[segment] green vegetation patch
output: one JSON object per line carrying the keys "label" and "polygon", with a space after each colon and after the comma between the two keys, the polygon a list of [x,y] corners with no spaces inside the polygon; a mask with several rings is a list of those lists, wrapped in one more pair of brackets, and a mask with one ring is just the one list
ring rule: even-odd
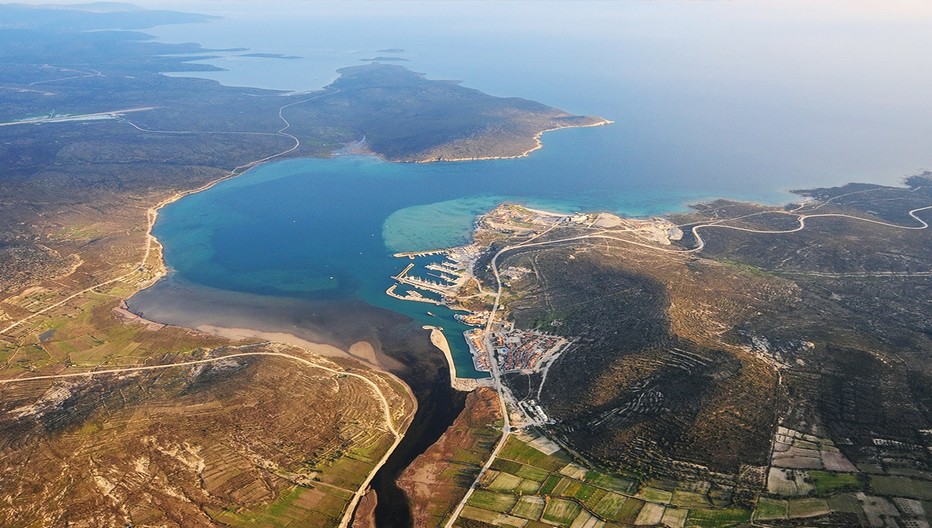
{"label": "green vegetation patch", "polygon": [[[592,509],[595,513],[607,519],[617,519],[619,512],[626,501],[627,497],[616,493],[608,492]],[[631,499],[632,501],[639,502],[634,499]]]}
{"label": "green vegetation patch", "polygon": [[649,502],[664,503],[670,503],[673,496],[673,492],[645,486],[640,489],[637,496],[639,498]]}
{"label": "green vegetation patch", "polygon": [[706,496],[700,493],[681,490],[674,490],[670,503],[676,506],[706,508],[711,507],[712,505]]}
{"label": "green vegetation patch", "polygon": [[904,477],[888,476],[870,476],[870,485],[874,492],[881,495],[887,495],[907,497],[919,499],[932,500],[932,482]]}
{"label": "green vegetation patch", "polygon": [[346,457],[342,455],[330,467],[325,469],[319,478],[324,483],[343,488],[354,489],[364,480],[371,470],[373,464],[369,461],[363,461],[352,458],[352,453],[348,452]]}
{"label": "green vegetation patch", "polygon": [[503,458],[544,469],[552,472],[557,471],[565,466],[570,460],[564,455],[559,454],[548,455],[532,447],[526,443],[515,437],[510,436],[500,454]]}
{"label": "green vegetation patch", "polygon": [[512,473],[524,478],[540,482],[544,482],[550,474],[549,471],[539,468],[527,465],[520,465],[518,469]]}
{"label": "green vegetation patch", "polygon": [[588,496],[584,498],[580,498],[585,508],[591,511],[595,511],[596,506],[610,493],[605,490],[594,488],[594,491]]}
{"label": "green vegetation patch", "polygon": [[229,526],[246,527],[278,527],[304,525],[331,525],[337,523],[347,502],[314,489],[292,486],[283,490],[277,499],[266,505],[237,512],[226,510],[213,513],[215,519]]}
{"label": "green vegetation patch", "polygon": [[519,463],[501,458],[496,458],[492,465],[490,466],[492,470],[493,469],[504,472],[514,474],[518,474],[518,472],[523,466]]}
{"label": "green vegetation patch", "polygon": [[476,490],[469,498],[468,504],[484,509],[499,512],[505,512],[510,511],[517,501],[517,497],[511,494],[499,493],[483,490]]}
{"label": "green vegetation patch", "polygon": [[632,498],[628,498],[621,507],[614,517],[615,520],[623,524],[633,524],[644,505],[644,501]]}
{"label": "green vegetation patch", "polygon": [[512,515],[532,520],[539,520],[544,510],[545,502],[543,498],[538,496],[523,496],[518,501],[511,512]]}
{"label": "green vegetation patch", "polygon": [[540,489],[538,493],[545,494],[551,494],[558,484],[561,482],[562,478],[560,475],[550,475],[546,480]]}
{"label": "green vegetation patch", "polygon": [[522,478],[501,471],[488,487],[489,489],[499,491],[510,491],[518,489],[522,481]]}
{"label": "green vegetation patch", "polygon": [[589,471],[584,480],[587,482],[603,488],[624,493],[632,493],[636,486],[636,482],[632,480],[616,477],[595,471]]}
{"label": "green vegetation patch", "polygon": [[833,512],[842,512],[854,514],[858,516],[861,525],[867,524],[867,520],[862,507],[855,494],[842,493],[831,496],[827,500],[829,507]]}
{"label": "green vegetation patch", "polygon": [[557,523],[561,525],[568,525],[577,517],[582,509],[580,505],[573,501],[562,499],[551,499],[546,505],[542,518],[543,520]]}
{"label": "green vegetation patch", "polygon": [[489,524],[494,523],[501,514],[500,513],[479,508],[467,504],[463,509],[460,515],[461,518],[470,519],[484,522]]}
{"label": "green vegetation patch", "polygon": [[564,479],[566,482],[566,486],[563,486],[563,482],[556,487],[555,493],[568,497],[575,497],[578,492],[582,488],[583,484],[582,482],[574,479]]}
{"label": "green vegetation patch", "polygon": [[536,493],[541,486],[540,482],[533,480],[527,479],[523,479],[519,485],[518,491],[523,494],[529,494]]}
{"label": "green vegetation patch", "polygon": [[750,521],[750,510],[735,508],[727,509],[691,509],[688,517],[687,526],[692,526],[714,528],[722,528],[741,525]]}
{"label": "green vegetation patch", "polygon": [[809,472],[809,478],[815,489],[816,494],[821,495],[827,495],[839,491],[858,491],[864,489],[865,483],[856,474],[846,473],[838,473],[813,470]]}
{"label": "green vegetation patch", "polygon": [[584,502],[598,490],[595,487],[587,484],[580,483],[580,485],[573,495],[576,498]]}
{"label": "green vegetation patch", "polygon": [[758,502],[753,516],[755,520],[763,521],[781,519],[786,519],[788,514],[788,504],[786,500],[764,498],[760,498]]}
{"label": "green vegetation patch", "polygon": [[552,494],[557,495],[564,495],[566,489],[573,480],[568,478],[564,477],[559,480],[559,481],[552,491]]}

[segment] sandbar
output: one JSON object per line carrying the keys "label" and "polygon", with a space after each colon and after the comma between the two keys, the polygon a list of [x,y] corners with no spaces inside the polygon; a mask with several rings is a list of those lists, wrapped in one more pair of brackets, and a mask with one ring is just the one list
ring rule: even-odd
{"label": "sandbar", "polygon": [[476,389],[480,386],[487,385],[486,380],[481,380],[457,377],[451,349],[447,340],[440,327],[425,325],[422,328],[430,331],[430,339],[432,344],[442,352],[448,364],[451,387],[460,391],[471,391]]}

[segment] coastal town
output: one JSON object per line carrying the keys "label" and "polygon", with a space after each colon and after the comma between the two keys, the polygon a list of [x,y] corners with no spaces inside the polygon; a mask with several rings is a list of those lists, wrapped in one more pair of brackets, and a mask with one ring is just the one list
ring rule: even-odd
{"label": "coastal town", "polygon": [[[513,322],[496,319],[492,325],[488,325],[490,314],[489,310],[465,311],[460,303],[461,293],[466,285],[477,281],[472,274],[472,269],[480,253],[478,246],[473,244],[442,251],[399,253],[396,257],[419,259],[442,256],[443,261],[432,260],[426,264],[409,263],[396,275],[392,277],[395,281],[386,291],[388,295],[401,300],[448,306],[463,311],[454,315],[459,322],[476,327],[463,333],[471,354],[475,369],[481,372],[491,372],[490,352],[494,352],[501,372],[518,371],[527,373],[539,370],[544,362],[553,358],[570,342],[566,338],[533,330],[521,330],[516,328]],[[513,277],[527,270],[510,270],[506,277]],[[492,351],[486,344],[486,332],[490,332]],[[411,272],[416,270],[428,276],[422,277]]]}
{"label": "coastal town", "polygon": [[[546,361],[554,359],[570,341],[562,337],[534,330],[520,330],[501,313],[489,324],[490,311],[485,309],[474,311],[465,309],[463,300],[491,295],[481,289],[481,282],[472,274],[476,263],[491,240],[512,236],[526,237],[549,229],[562,221],[572,221],[572,217],[514,206],[502,206],[481,217],[477,222],[474,243],[452,248],[396,253],[394,257],[412,260],[393,278],[394,282],[386,291],[387,295],[402,300],[446,306],[458,311],[454,316],[460,323],[476,327],[463,333],[470,351],[475,369],[481,372],[492,372],[491,354],[494,354],[500,371],[529,373],[539,370]],[[530,270],[516,268],[505,271],[502,277],[507,280],[519,277]]]}

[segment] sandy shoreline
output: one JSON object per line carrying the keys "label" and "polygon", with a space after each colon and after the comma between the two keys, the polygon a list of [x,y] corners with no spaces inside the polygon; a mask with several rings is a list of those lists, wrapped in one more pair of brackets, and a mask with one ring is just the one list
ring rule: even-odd
{"label": "sandy shoreline", "polygon": [[474,157],[452,158],[445,158],[438,160],[433,158],[429,159],[416,160],[415,163],[451,162],[468,161],[495,160],[516,159],[528,157],[532,153],[543,148],[542,137],[544,133],[559,130],[571,128],[589,128],[609,125],[615,122],[607,119],[602,119],[602,121],[595,123],[580,125],[570,125],[554,127],[540,131],[532,137],[535,142],[535,146],[516,155],[502,156],[486,156]]}
{"label": "sandy shoreline", "polygon": [[464,378],[459,378],[456,374],[456,369],[449,344],[441,328],[425,324],[422,328],[430,331],[430,335],[431,343],[442,352],[448,364],[450,380],[451,385],[454,389],[468,392],[486,384],[483,380]]}

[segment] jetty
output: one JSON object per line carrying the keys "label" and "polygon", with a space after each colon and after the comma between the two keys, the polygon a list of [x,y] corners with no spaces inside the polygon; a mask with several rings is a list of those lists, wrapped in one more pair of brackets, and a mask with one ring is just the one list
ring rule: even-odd
{"label": "jetty", "polygon": [[403,295],[396,292],[398,284],[394,284],[386,290],[386,294],[394,298],[401,300],[419,302],[437,305],[442,305],[442,303],[424,296],[416,291],[411,291],[407,292]]}
{"label": "jetty", "polygon": [[397,258],[407,257],[413,260],[414,258],[419,257],[434,255],[444,253],[447,249],[436,249],[432,250],[428,250],[396,253],[393,256]]}
{"label": "jetty", "polygon": [[432,263],[425,266],[426,269],[443,273],[460,276],[464,273],[464,270],[455,267],[448,264],[444,262],[445,263]]}
{"label": "jetty", "polygon": [[392,277],[393,279],[398,281],[402,281],[410,270],[414,267],[414,263],[409,263],[403,270],[396,275]]}
{"label": "jetty", "polygon": [[446,284],[417,277],[405,276],[397,279],[398,282],[446,296],[451,296],[456,294],[457,288],[456,284]]}

